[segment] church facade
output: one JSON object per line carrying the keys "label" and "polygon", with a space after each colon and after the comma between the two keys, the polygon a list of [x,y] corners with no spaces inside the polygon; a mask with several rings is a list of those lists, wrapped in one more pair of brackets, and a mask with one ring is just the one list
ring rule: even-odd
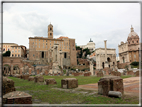
{"label": "church facade", "polygon": [[137,33],[133,31],[135,30],[134,29],[131,25],[131,30],[129,31],[131,31],[128,36],[127,38],[127,42],[124,43],[123,40],[119,46],[118,44],[119,54],[120,63],[128,63],[135,62],[139,62],[139,52],[140,48],[139,37]]}

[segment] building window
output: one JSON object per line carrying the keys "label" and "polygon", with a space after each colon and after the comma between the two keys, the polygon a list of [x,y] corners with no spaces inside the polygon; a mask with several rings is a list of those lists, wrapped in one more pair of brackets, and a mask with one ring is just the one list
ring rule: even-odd
{"label": "building window", "polygon": [[47,43],[46,44],[47,46]]}
{"label": "building window", "polygon": [[50,33],[50,37],[52,34],[53,33]]}
{"label": "building window", "polygon": [[44,43],[44,40],[43,41]]}
{"label": "building window", "polygon": [[138,44],[138,41],[137,42]]}
{"label": "building window", "polygon": [[34,54],[33,55],[34,57]]}
{"label": "building window", "polygon": [[134,41],[131,42],[134,43]]}
{"label": "building window", "polygon": [[12,58],[14,56],[12,53]]}
{"label": "building window", "polygon": [[46,47],[47,49],[47,46]]}
{"label": "building window", "polygon": [[17,49],[17,47],[14,48]]}
{"label": "building window", "polygon": [[52,28],[49,29],[52,30]]}
{"label": "building window", "polygon": [[34,42],[33,43],[34,45]]}
{"label": "building window", "polygon": [[17,54],[15,54],[15,57],[17,57]]}
{"label": "building window", "polygon": [[136,58],[136,55],[134,55],[134,58]]}
{"label": "building window", "polygon": [[14,49],[14,47],[11,48]]}
{"label": "building window", "polygon": [[47,40],[46,41],[47,43]]}
{"label": "building window", "polygon": [[43,47],[44,49],[44,46]]}
{"label": "building window", "polygon": [[15,52],[17,52],[16,49]]}
{"label": "building window", "polygon": [[20,47],[17,48],[20,49]]}
{"label": "building window", "polygon": [[39,39],[39,41],[40,41],[40,40]]}
{"label": "building window", "polygon": [[33,47],[34,49],[34,46]]}
{"label": "building window", "polygon": [[39,47],[40,49],[40,44]]}
{"label": "building window", "polygon": [[17,51],[20,53],[20,50]]}
{"label": "building window", "polygon": [[20,57],[19,53],[18,56],[19,57]]}

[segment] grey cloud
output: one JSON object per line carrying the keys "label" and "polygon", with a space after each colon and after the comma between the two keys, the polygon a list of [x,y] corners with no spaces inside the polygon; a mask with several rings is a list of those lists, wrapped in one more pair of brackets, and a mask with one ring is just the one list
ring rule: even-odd
{"label": "grey cloud", "polygon": [[[18,24],[16,25],[20,27],[19,28],[26,30],[27,30],[33,33],[33,35],[47,37],[48,25],[49,23],[48,18],[50,18],[43,15],[41,15],[35,12],[30,12],[28,13],[27,13],[19,15],[15,15],[13,18],[13,20],[14,24]],[[53,28],[54,32],[52,32],[56,35],[61,35],[63,34],[62,31],[57,28],[55,24],[55,27],[53,24]]]}

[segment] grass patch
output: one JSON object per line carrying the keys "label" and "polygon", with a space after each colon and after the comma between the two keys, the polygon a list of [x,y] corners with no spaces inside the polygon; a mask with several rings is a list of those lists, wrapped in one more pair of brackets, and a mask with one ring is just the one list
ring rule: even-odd
{"label": "grass patch", "polygon": [[[34,83],[33,81],[29,81],[13,77],[7,77],[11,79],[15,82],[14,86],[15,85],[17,91],[23,91],[28,93],[31,95],[32,95],[33,104],[53,104],[138,104],[139,102],[138,97],[134,97],[130,96],[131,97],[125,96],[124,96],[121,98],[113,98],[107,97],[100,95],[97,94],[97,92],[93,94],[89,95],[88,94],[96,91],[77,90],[73,89],[69,89],[59,90],[53,89],[53,87],[59,88],[61,85],[61,79],[65,78],[69,78],[68,77],[62,76],[44,76],[45,79],[50,78],[55,78],[56,82],[57,80],[57,85],[50,86],[38,83]],[[94,76],[88,77],[79,76],[77,77],[71,77],[73,78],[77,78],[78,80],[79,85],[91,83],[97,83],[100,78],[101,77],[92,77]],[[81,91],[88,92],[87,94],[80,93],[83,92]],[[128,78],[128,76],[123,76],[123,78]]]}

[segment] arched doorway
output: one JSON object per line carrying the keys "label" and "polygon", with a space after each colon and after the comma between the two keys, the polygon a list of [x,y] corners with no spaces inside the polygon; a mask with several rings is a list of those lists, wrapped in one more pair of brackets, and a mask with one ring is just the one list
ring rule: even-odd
{"label": "arched doorway", "polygon": [[102,62],[102,66],[104,70],[104,62]]}
{"label": "arched doorway", "polygon": [[3,75],[11,75],[11,70],[10,65],[6,64],[3,66],[3,73],[2,71]]}
{"label": "arched doorway", "polygon": [[44,52],[42,50],[42,55],[41,55],[43,59],[44,57]]}
{"label": "arched doorway", "polygon": [[125,59],[126,58],[122,57],[123,63],[125,63]]}
{"label": "arched doorway", "polygon": [[20,74],[20,69],[18,65],[14,65],[13,68],[13,74]]}
{"label": "arched doorway", "polygon": [[110,64],[111,60],[109,57],[107,59],[109,68],[110,68]]}

